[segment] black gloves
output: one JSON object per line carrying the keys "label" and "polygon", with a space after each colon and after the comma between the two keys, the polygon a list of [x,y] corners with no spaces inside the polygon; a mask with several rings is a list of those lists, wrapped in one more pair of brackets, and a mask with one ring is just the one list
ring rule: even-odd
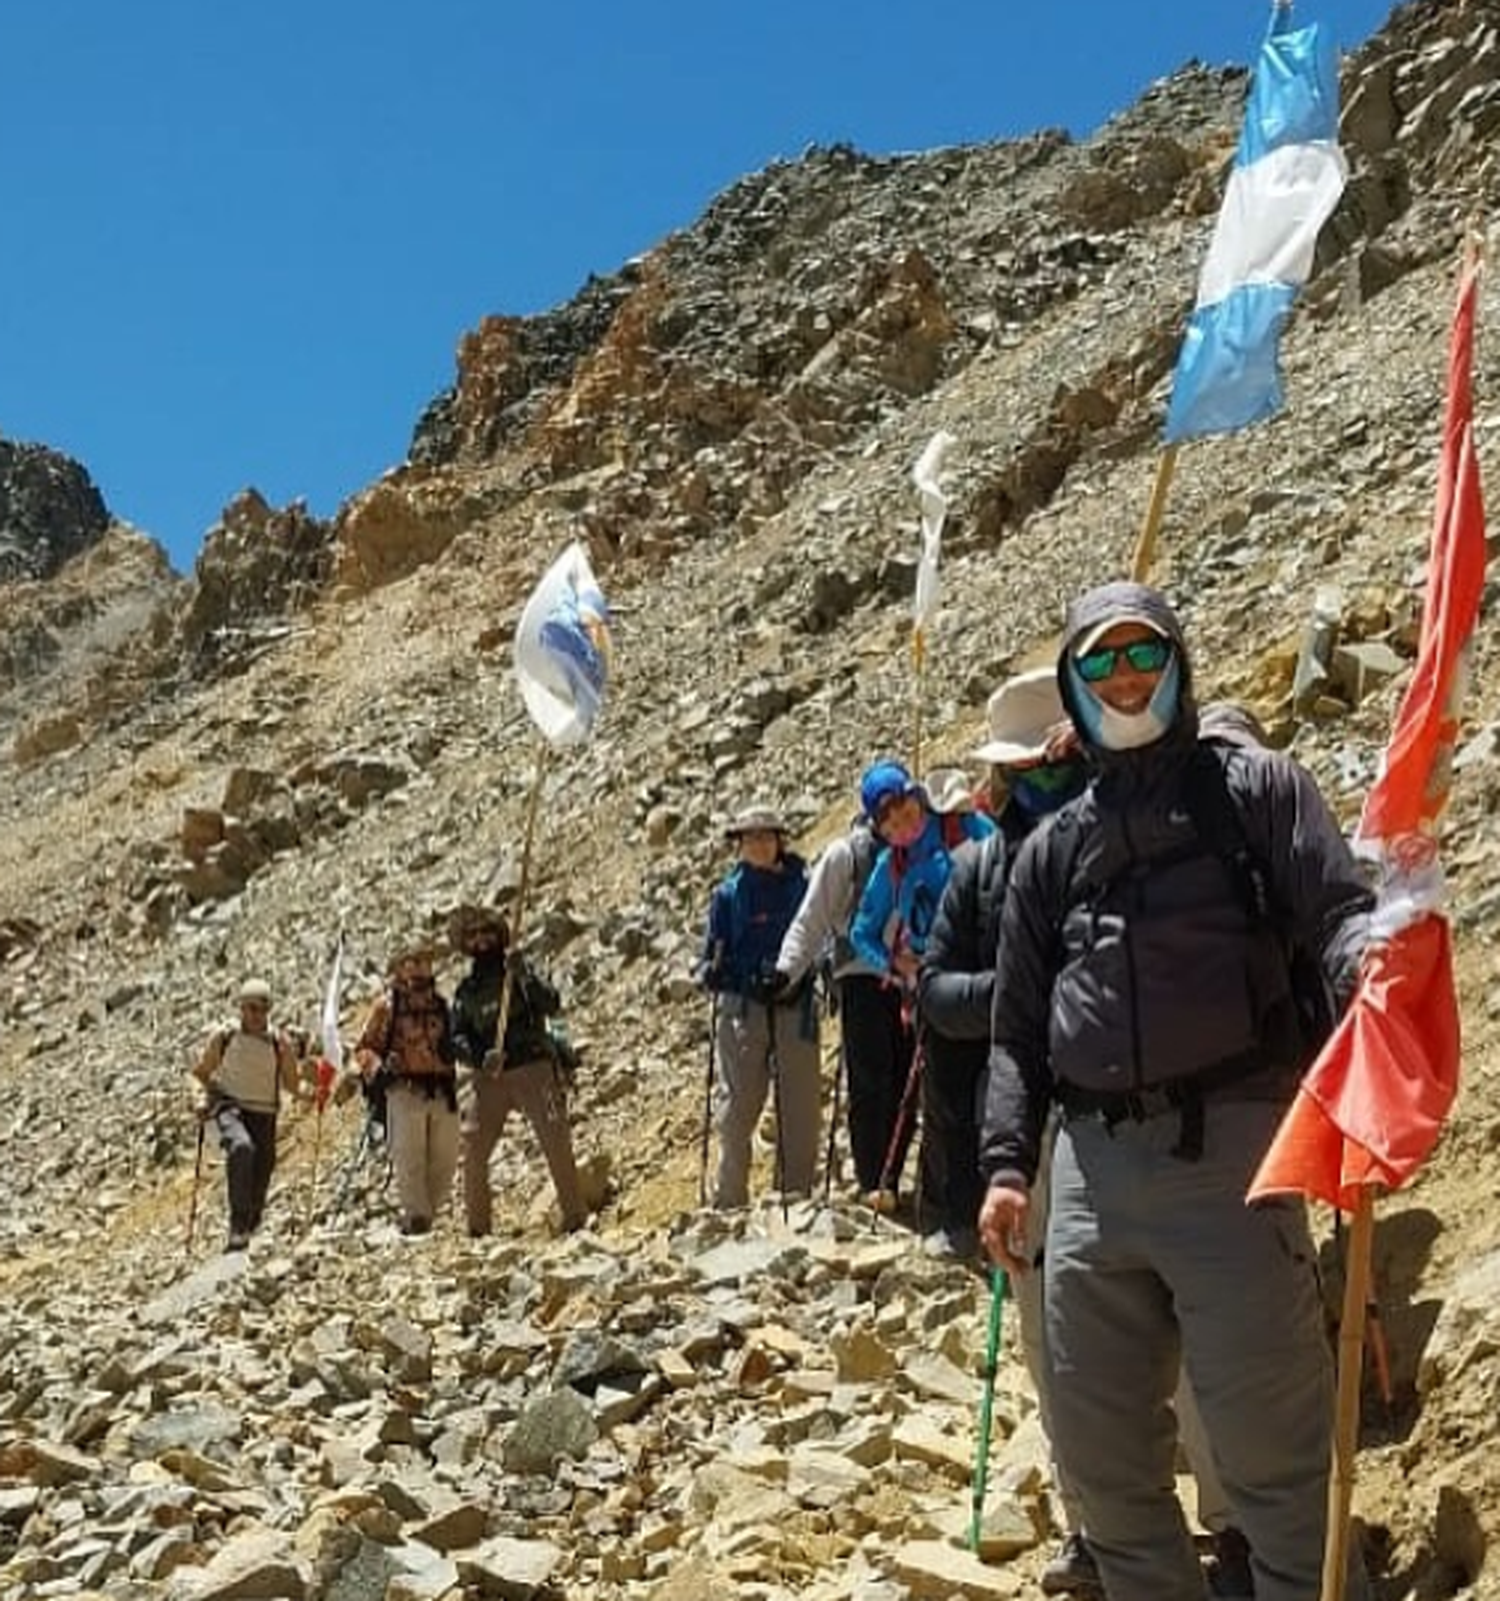
{"label": "black gloves", "polygon": [[768,1005],[773,1005],[785,999],[791,987],[791,977],[784,971],[774,968],[766,968],[757,975],[752,985],[751,998],[758,1002]]}

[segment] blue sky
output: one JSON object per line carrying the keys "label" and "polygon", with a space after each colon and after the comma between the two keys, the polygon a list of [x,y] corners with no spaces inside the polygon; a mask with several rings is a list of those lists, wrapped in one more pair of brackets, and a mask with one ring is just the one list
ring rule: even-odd
{"label": "blue sky", "polygon": [[[983,141],[1059,126],[1084,136],[1184,61],[1248,62],[1270,16],[1264,3],[1196,5],[1139,0],[959,0],[924,7],[881,0],[638,0],[631,6],[596,0],[422,0],[259,0],[54,0],[8,9],[0,103],[0,148],[5,152],[0,257],[0,435],[62,449],[89,469],[114,513],[159,539],[185,571],[225,502],[251,484],[278,506],[300,496],[321,516],[403,457],[420,408],[451,381],[457,339],[487,314],[542,311],[693,219],[736,178],[815,143],[846,141],[871,154]],[[1305,0],[1297,19],[1325,21],[1346,50],[1386,21],[1386,0]]]}

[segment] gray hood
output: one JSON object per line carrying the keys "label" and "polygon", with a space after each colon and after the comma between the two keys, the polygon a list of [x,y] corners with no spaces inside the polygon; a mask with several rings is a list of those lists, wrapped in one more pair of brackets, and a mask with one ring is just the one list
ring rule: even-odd
{"label": "gray hood", "polygon": [[1076,599],[1068,609],[1057,671],[1062,701],[1092,756],[1112,757],[1133,754],[1105,752],[1088,741],[1065,666],[1078,641],[1098,629],[1131,620],[1141,620],[1173,641],[1179,655],[1181,690],[1176,720],[1167,738],[1175,739],[1185,734],[1189,741],[1197,738],[1198,717],[1193,692],[1191,663],[1182,626],[1163,594],[1152,587],[1129,581],[1116,581],[1101,585]]}

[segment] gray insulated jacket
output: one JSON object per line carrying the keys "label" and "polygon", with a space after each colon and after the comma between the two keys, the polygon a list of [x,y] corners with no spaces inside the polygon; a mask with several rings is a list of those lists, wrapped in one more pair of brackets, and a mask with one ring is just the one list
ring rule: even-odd
{"label": "gray insulated jacket", "polygon": [[[1203,844],[1185,805],[1185,780],[1200,732],[1180,625],[1160,594],[1143,586],[1117,583],[1089,593],[1070,613],[1059,670],[1065,704],[1073,711],[1064,665],[1071,642],[1107,618],[1142,617],[1175,640],[1181,657],[1182,689],[1176,721],[1158,741],[1130,752],[1088,748],[1094,775],[1086,792],[1029,836],[1015,862],[1002,917],[980,1154],[988,1182],[1028,1183],[1034,1178],[1041,1126],[1060,1083],[1091,1092],[1126,1093],[1190,1077],[1264,1049],[1273,1015],[1285,1017],[1290,991],[1281,941],[1255,921],[1227,864]],[[1250,853],[1265,874],[1283,939],[1316,955],[1341,1007],[1353,992],[1373,899],[1312,776],[1281,753],[1237,744],[1213,743]],[[1265,1063],[1282,1092],[1295,1062]]]}

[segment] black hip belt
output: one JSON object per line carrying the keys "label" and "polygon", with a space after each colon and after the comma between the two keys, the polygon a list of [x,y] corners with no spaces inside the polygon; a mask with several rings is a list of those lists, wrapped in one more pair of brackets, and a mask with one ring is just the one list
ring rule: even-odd
{"label": "black hip belt", "polygon": [[1203,1155],[1204,1099],[1269,1068],[1266,1052],[1258,1047],[1223,1060],[1196,1073],[1127,1091],[1091,1090],[1059,1079],[1054,1094],[1067,1118],[1098,1117],[1110,1131],[1124,1121],[1142,1122],[1175,1111],[1182,1117],[1179,1139],[1171,1154],[1186,1160],[1197,1160]]}

